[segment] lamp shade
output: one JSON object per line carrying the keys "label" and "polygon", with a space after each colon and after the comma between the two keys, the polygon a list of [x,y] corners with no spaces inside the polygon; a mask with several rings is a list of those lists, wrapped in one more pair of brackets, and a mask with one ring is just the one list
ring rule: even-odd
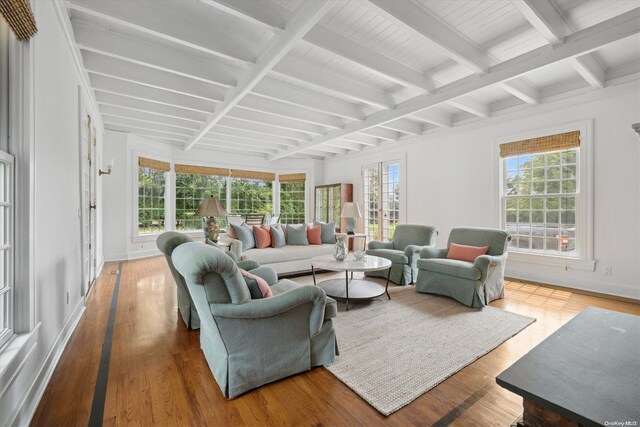
{"label": "lamp shade", "polygon": [[196,216],[205,217],[214,217],[227,216],[228,214],[218,198],[213,197],[205,198],[199,207],[196,212]]}
{"label": "lamp shade", "polygon": [[348,202],[344,203],[343,208],[341,213],[341,217],[346,218],[361,218],[362,216],[357,202]]}

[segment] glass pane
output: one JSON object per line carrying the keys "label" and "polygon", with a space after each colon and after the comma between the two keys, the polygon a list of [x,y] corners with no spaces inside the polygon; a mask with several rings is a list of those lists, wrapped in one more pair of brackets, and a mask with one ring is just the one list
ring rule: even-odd
{"label": "glass pane", "polygon": [[560,153],[548,153],[546,156],[547,166],[559,165],[560,163]]}
{"label": "glass pane", "polygon": [[565,193],[575,193],[576,191],[576,181],[574,180],[563,180],[562,183],[562,192]]}
{"label": "glass pane", "polygon": [[528,223],[530,220],[530,211],[519,211],[518,216],[518,221],[522,223],[524,222]]}
{"label": "glass pane", "polygon": [[139,168],[138,209],[138,231],[140,234],[161,232],[165,230],[165,226],[164,199],[166,174],[164,172],[148,168]]}
{"label": "glass pane", "polygon": [[560,168],[558,167],[550,167],[547,169],[546,178],[549,180],[555,180],[560,179]]}
{"label": "glass pane", "polygon": [[546,249],[549,251],[553,251],[557,252],[559,247],[559,240],[555,238],[547,238],[546,241]]}
{"label": "glass pane", "polygon": [[531,212],[531,221],[532,223],[543,224],[544,222],[544,211],[540,210],[535,210]]}
{"label": "glass pane", "polygon": [[559,212],[557,211],[546,211],[546,223],[549,224],[555,224],[559,223]]}
{"label": "glass pane", "polygon": [[554,197],[550,197],[552,198],[546,198],[546,208],[549,209],[559,209],[560,205],[560,198]]}
{"label": "glass pane", "polygon": [[547,181],[547,194],[556,194],[560,193],[560,181]]}
{"label": "glass pane", "polygon": [[561,153],[562,159],[562,164],[572,164],[576,163],[577,155],[576,156],[577,152],[576,150],[570,150]]}
{"label": "glass pane", "polygon": [[291,182],[289,183],[280,183],[280,222],[284,224],[300,224],[305,222],[305,182]]}
{"label": "glass pane", "polygon": [[509,222],[516,222],[517,220],[517,211],[513,210],[507,210],[506,213],[506,221]]}

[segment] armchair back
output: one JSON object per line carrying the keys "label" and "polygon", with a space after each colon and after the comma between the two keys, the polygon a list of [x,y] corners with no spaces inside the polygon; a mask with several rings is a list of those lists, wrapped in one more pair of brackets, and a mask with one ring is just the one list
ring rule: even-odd
{"label": "armchair back", "polygon": [[429,245],[434,245],[438,234],[438,232],[434,227],[422,225],[415,225],[403,224],[396,227],[392,240],[395,250],[403,250],[410,245],[424,246]]}
{"label": "armchair back", "polygon": [[184,243],[192,242],[193,240],[187,236],[181,233],[173,231],[169,231],[161,234],[156,240],[157,247],[165,256],[171,272],[177,284],[183,286],[186,291],[187,286],[181,274],[176,270],[171,257],[173,252],[176,248]]}
{"label": "armchair back", "polygon": [[196,242],[191,242],[179,246],[173,252],[172,258],[176,268],[184,277],[187,282],[203,285],[208,303],[224,303],[241,304],[251,299],[249,290],[235,262],[223,252],[216,248]]}
{"label": "armchair back", "polygon": [[469,227],[453,228],[449,236],[447,248],[452,243],[473,246],[489,246],[487,255],[498,256],[504,254],[507,250],[508,243],[511,239],[510,234],[503,230],[490,228]]}

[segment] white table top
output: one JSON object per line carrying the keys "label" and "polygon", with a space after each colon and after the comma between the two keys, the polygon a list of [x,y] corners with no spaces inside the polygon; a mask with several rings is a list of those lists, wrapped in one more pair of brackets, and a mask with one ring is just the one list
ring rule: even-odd
{"label": "white table top", "polygon": [[323,255],[311,259],[311,264],[313,267],[331,271],[347,271],[360,272],[382,270],[389,268],[392,264],[390,260],[372,255],[366,255],[364,260],[356,261],[351,254],[343,261],[338,261],[334,259],[332,255]]}

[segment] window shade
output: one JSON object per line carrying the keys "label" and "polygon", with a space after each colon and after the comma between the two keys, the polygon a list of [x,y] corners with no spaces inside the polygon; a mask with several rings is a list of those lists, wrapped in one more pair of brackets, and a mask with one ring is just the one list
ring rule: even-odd
{"label": "window shade", "polygon": [[268,181],[275,181],[275,173],[252,171],[245,170],[231,169],[231,177],[235,178],[254,179]]}
{"label": "window shade", "polygon": [[194,174],[212,176],[229,176],[229,169],[221,168],[209,167],[188,165],[180,164],[175,164],[175,172],[177,173]]}
{"label": "window shade", "polygon": [[282,182],[296,182],[305,181],[306,179],[306,174],[304,173],[296,173],[292,174],[283,174],[279,175],[279,181]]}
{"label": "window shade", "polygon": [[534,153],[539,153],[552,151],[565,150],[578,147],[580,146],[580,131],[569,132],[541,137],[506,143],[500,145],[500,157],[506,157],[523,154]]}
{"label": "window shade", "polygon": [[143,157],[139,157],[138,162],[139,167],[155,169],[161,171],[166,172],[170,171],[170,163],[156,160]]}
{"label": "window shade", "polygon": [[36,22],[28,0],[0,0],[0,13],[5,19],[18,40],[22,41],[26,41],[33,37],[37,32]]}

